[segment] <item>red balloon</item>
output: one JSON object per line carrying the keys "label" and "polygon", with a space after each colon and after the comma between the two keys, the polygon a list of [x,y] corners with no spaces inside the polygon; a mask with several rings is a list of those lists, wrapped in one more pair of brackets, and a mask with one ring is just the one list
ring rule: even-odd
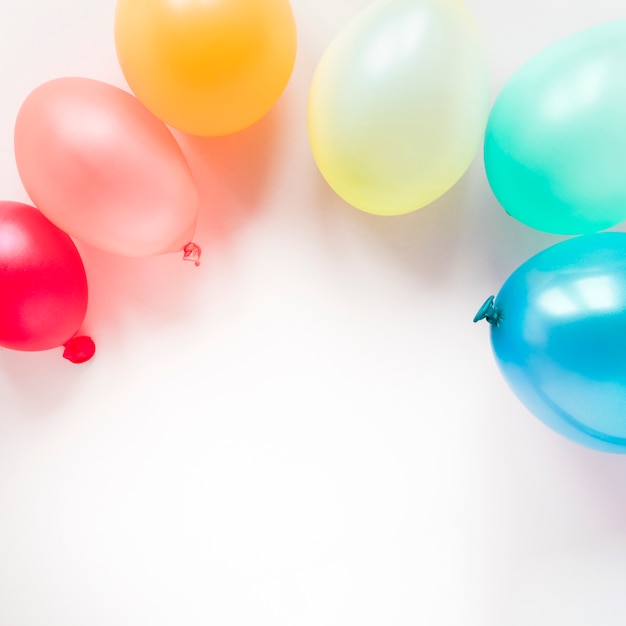
{"label": "red balloon", "polygon": [[82,362],[93,356],[93,342],[88,338],[75,337],[86,315],[88,298],[87,281],[82,260],[71,238],[55,226],[35,208],[21,203],[5,201],[0,201],[0,346],[16,350],[37,351],[66,345],[66,358],[75,362]]}

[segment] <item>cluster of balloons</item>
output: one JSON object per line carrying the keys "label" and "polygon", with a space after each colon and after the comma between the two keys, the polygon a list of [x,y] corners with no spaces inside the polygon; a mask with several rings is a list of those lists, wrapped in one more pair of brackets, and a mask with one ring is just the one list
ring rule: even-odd
{"label": "cluster of balloons", "polygon": [[[484,139],[484,167],[493,192],[507,212],[528,226],[552,233],[582,236],[559,243],[524,263],[474,317],[490,322],[493,349],[505,378],[527,407],[553,429],[584,445],[607,451],[626,451],[626,233],[597,233],[626,220],[626,19],[596,26],[557,42],[525,63],[503,87],[490,111],[487,56],[475,18],[460,0],[375,0],[336,36],[320,61],[310,85],[307,120],[311,151],[322,175],[339,196],[360,210],[381,215],[398,215],[419,209],[445,194],[466,171]],[[93,356],[93,341],[78,335],[87,307],[87,280],[81,258],[70,236],[103,250],[127,256],[155,255],[180,250],[197,264],[201,249],[192,241],[198,213],[198,195],[191,171],[168,126],[193,135],[214,136],[238,132],[262,118],[280,97],[293,71],[297,44],[296,24],[289,0],[118,0],[114,28],[118,60],[133,94],[88,78],[59,78],[39,86],[24,100],[15,125],[15,155],[20,177],[36,208],[13,202],[0,202],[0,346],[21,350],[41,350],[64,345],[66,358],[79,363]]]}
{"label": "cluster of balloons", "polygon": [[560,242],[527,261],[510,276],[496,297],[489,298],[474,319],[490,322],[493,353],[506,380],[527,408],[552,429],[578,443],[602,451],[626,453],[626,233],[599,233],[626,220],[626,19],[591,27],[553,44],[526,62],[509,80],[496,99],[487,124],[484,148],[486,174],[495,195],[508,213],[526,225],[550,233],[580,236]]}
{"label": "cluster of balloons", "polygon": [[192,173],[179,146],[167,125],[194,135],[225,135],[244,129],[263,117],[279,98],[290,77],[296,57],[296,26],[289,0],[214,0],[202,3],[191,0],[118,0],[114,30],[119,63],[134,94],[90,78],[71,77],[54,79],[37,87],[23,102],[16,119],[14,141],[16,163],[23,185],[35,207],[8,202],[0,203],[0,290],[4,298],[0,319],[0,347],[34,352],[63,345],[67,359],[79,363],[90,359],[95,349],[92,340],[77,335],[87,309],[87,281],[82,261],[71,237],[114,254],[136,257],[183,251],[184,258],[199,263],[200,247],[192,242],[198,214],[198,194]]}
{"label": "cluster of balloons", "polygon": [[557,245],[525,263],[508,280],[497,297],[488,299],[475,318],[490,321],[494,354],[507,381],[530,410],[553,429],[586,446],[611,452],[626,452],[626,353],[621,337],[626,326],[626,234],[594,234],[626,220],[626,38],[626,19],[602,24],[563,39],[531,58],[508,80],[490,111],[485,51],[473,17],[463,2],[448,0],[375,0],[335,38],[319,63],[311,85],[308,108],[308,130],[313,155],[324,178],[343,200],[364,211],[382,215],[397,215],[418,209],[444,194],[466,170],[484,138],[484,163],[490,187],[507,212],[528,226],[551,233],[583,236]]}

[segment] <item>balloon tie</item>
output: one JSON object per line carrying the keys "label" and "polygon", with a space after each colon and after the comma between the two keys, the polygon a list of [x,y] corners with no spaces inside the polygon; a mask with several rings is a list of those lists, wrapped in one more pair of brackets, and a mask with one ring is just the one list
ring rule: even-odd
{"label": "balloon tie", "polygon": [[96,348],[92,339],[87,336],[75,336],[64,344],[64,348],[63,357],[73,363],[78,364],[83,363],[89,360],[94,356]]}
{"label": "balloon tie", "polygon": [[190,242],[184,246],[183,251],[184,253],[183,260],[188,261],[193,261],[197,268],[200,264],[201,249],[196,243]]}
{"label": "balloon tie", "polygon": [[475,323],[484,319],[490,324],[497,327],[502,319],[502,314],[500,310],[495,307],[494,302],[495,297],[492,295],[484,303],[476,314],[473,320]]}

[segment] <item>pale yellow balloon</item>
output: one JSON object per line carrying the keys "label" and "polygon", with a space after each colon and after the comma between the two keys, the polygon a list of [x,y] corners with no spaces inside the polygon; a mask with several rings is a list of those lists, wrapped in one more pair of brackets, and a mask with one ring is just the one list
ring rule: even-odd
{"label": "pale yellow balloon", "polygon": [[431,203],[453,186],[468,168],[481,144],[489,109],[489,81],[486,51],[476,20],[462,0],[377,0],[360,13],[332,42],[317,67],[310,89],[308,108],[308,132],[313,155],[322,174],[333,189],[350,204],[367,212],[383,215],[395,215],[410,212]]}

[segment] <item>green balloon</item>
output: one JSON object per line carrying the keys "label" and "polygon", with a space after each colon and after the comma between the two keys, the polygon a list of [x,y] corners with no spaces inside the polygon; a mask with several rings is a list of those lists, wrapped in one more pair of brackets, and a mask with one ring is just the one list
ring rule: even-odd
{"label": "green balloon", "polygon": [[507,82],[496,99],[487,124],[484,151],[486,173],[493,192],[508,213],[525,224],[542,231],[563,235],[591,233],[614,226],[626,219],[626,20],[618,20],[593,27],[565,38],[543,50],[526,62]]}

